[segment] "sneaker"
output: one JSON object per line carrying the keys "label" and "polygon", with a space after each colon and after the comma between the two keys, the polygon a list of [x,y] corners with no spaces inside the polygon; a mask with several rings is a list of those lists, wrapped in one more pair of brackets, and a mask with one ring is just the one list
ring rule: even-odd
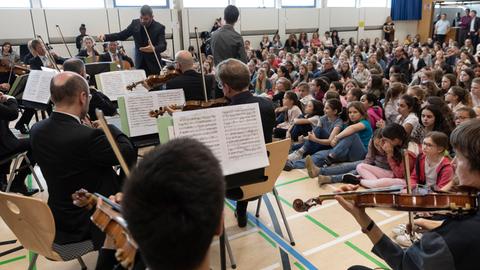
{"label": "sneaker", "polygon": [[308,174],[310,178],[313,178],[319,175],[320,173],[320,168],[315,165],[310,155],[308,155],[305,160],[305,165],[307,169]]}
{"label": "sneaker", "polygon": [[331,178],[330,176],[319,175],[318,178],[318,184],[321,188],[322,185],[332,183]]}
{"label": "sneaker", "polygon": [[360,184],[360,180],[359,179],[356,175],[349,173],[342,175],[342,182],[345,183],[356,185]]}
{"label": "sneaker", "polygon": [[297,150],[288,155],[288,160],[293,161],[301,160],[303,157],[303,150],[302,152],[300,148],[299,150]]}
{"label": "sneaker", "polygon": [[392,229],[392,231],[396,236],[397,234],[397,236],[406,234],[407,232],[406,224],[400,224],[398,225]]}
{"label": "sneaker", "polygon": [[286,163],[284,166],[283,170],[286,171],[291,171],[293,169],[293,165],[289,161],[288,159]]}
{"label": "sneaker", "polygon": [[[396,236],[395,239],[396,242],[401,246],[406,248],[411,246],[412,244],[412,242],[409,234],[405,233],[406,234]],[[417,233],[416,232],[414,237],[415,241],[421,238],[422,236],[421,234]]]}
{"label": "sneaker", "polygon": [[327,156],[324,161],[323,167],[327,167],[330,166],[334,163],[335,163],[334,157],[333,159],[331,156]]}

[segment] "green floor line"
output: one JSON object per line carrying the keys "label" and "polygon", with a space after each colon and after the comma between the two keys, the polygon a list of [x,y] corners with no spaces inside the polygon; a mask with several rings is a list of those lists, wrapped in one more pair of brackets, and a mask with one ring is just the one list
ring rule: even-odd
{"label": "green floor line", "polygon": [[306,270],[299,262],[295,262],[294,264],[298,269],[302,270]]}
{"label": "green floor line", "polygon": [[24,259],[26,259],[26,256],[24,255],[22,256],[16,257],[3,261],[0,262],[0,265],[3,265],[13,262]]}
{"label": "green floor line", "polygon": [[[349,241],[347,241],[343,243],[348,246],[364,257],[371,261],[371,262],[384,269],[389,269],[386,265],[379,261],[363,250]],[[304,217],[313,223],[318,226],[331,235],[336,238],[340,237],[340,235],[334,231],[311,216],[307,215]],[[293,209],[292,203],[291,203],[287,200],[281,196],[279,194],[279,200],[290,208]]]}
{"label": "green floor line", "polygon": [[309,179],[311,178],[307,177],[303,177],[298,179],[297,179],[282,183],[275,185],[275,187],[280,187],[294,183],[302,181]]}

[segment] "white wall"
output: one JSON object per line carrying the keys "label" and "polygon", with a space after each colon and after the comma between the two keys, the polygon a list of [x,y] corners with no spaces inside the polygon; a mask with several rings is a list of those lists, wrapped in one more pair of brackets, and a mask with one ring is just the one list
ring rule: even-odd
{"label": "white wall", "polygon": [[[340,37],[346,39],[353,37],[357,40],[361,38],[373,38],[382,36],[380,27],[390,12],[390,8],[284,8],[280,9],[272,8],[241,8],[240,20],[236,25],[236,30],[245,35],[245,39],[249,39],[254,48],[258,47],[263,33],[268,33],[271,38],[274,32],[278,30],[283,42],[289,31],[299,32],[307,30],[311,33],[314,29],[319,29],[320,33],[339,27],[347,31],[339,33]],[[78,28],[81,23],[86,23],[87,33],[94,36],[105,33],[117,32],[127,26],[132,19],[138,16],[138,8],[113,8],[113,1],[107,0],[107,8],[103,9],[62,10],[54,9],[41,9],[38,0],[32,0],[34,9],[0,9],[0,24],[6,26],[15,24],[15,27],[0,27],[0,43],[4,41],[12,41],[16,44],[24,44],[30,39],[39,34],[48,42],[52,43],[59,54],[67,56],[67,51],[60,41],[56,25],[60,26],[72,53],[76,53],[74,38],[78,33]],[[173,9],[155,9],[154,14],[156,19],[166,26],[168,49],[168,55],[173,56],[176,51],[196,44],[193,38],[194,28],[198,27],[199,32],[210,30],[215,18],[223,17],[223,8],[185,8],[180,11]],[[402,41],[407,34],[416,34],[417,26],[417,21],[396,21],[396,38]],[[133,55],[133,41],[127,41],[123,43],[129,55]],[[374,29],[365,31],[360,22],[366,26]]]}

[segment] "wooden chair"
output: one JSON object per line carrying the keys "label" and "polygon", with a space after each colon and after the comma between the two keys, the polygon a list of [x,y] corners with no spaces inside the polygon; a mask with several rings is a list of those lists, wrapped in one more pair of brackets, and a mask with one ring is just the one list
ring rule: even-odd
{"label": "wooden chair", "polygon": [[[34,268],[39,254],[51,260],[58,261],[65,261],[61,258],[72,254],[67,255],[59,253],[53,250],[55,234],[55,225],[53,215],[50,209],[46,203],[39,199],[10,193],[0,192],[0,215],[9,228],[13,232],[25,249],[33,251],[35,253],[29,266],[29,270]],[[94,250],[92,245],[92,250],[79,249],[78,253],[72,256],[77,259],[83,269],[88,269],[80,256]],[[70,252],[75,249],[70,248]]]}
{"label": "wooden chair", "polygon": [[0,164],[4,164],[8,162],[13,161],[13,166],[10,172],[9,177],[7,181],[7,185],[6,192],[9,192],[12,183],[15,177],[18,172],[24,158],[26,162],[26,164],[29,168],[31,173],[37,184],[41,192],[45,191],[44,190],[44,189],[40,182],[38,177],[34,170],[34,169],[28,157],[27,156],[27,152],[22,152],[13,155],[5,159],[0,161]]}
{"label": "wooden chair", "polygon": [[272,192],[276,200],[279,209],[289,237],[291,245],[296,245],[291,232],[281,203],[278,197],[278,193],[275,187],[276,182],[283,169],[288,157],[288,153],[291,145],[291,139],[286,139],[266,144],[267,151],[270,165],[264,169],[267,177],[267,180],[263,182],[247,185],[240,187],[243,193],[243,198],[239,200],[248,200],[260,196],[257,206],[256,215],[258,218],[261,204],[262,195]]}

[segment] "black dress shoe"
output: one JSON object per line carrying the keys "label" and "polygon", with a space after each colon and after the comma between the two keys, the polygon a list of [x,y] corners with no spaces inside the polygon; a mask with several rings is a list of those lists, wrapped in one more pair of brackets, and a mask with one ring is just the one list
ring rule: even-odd
{"label": "black dress shoe", "polygon": [[10,192],[15,193],[19,193],[25,196],[31,196],[39,192],[39,189],[33,188],[35,189],[29,189],[25,186],[11,186],[9,193]]}
{"label": "black dress shoe", "polygon": [[29,134],[29,130],[27,129],[26,125],[22,124],[23,125],[17,125],[19,124],[15,125],[15,129],[19,130],[21,134]]}
{"label": "black dress shoe", "polygon": [[334,157],[333,159],[331,156],[327,156],[324,161],[323,166],[323,167],[327,167],[333,165],[331,164],[335,163]]}
{"label": "black dress shoe", "polygon": [[293,167],[289,161],[288,160],[284,166],[283,170],[285,171],[289,171],[293,170]]}
{"label": "black dress shoe", "polygon": [[344,183],[356,185],[360,184],[360,180],[359,179],[356,175],[349,173],[342,175],[342,182]]}

